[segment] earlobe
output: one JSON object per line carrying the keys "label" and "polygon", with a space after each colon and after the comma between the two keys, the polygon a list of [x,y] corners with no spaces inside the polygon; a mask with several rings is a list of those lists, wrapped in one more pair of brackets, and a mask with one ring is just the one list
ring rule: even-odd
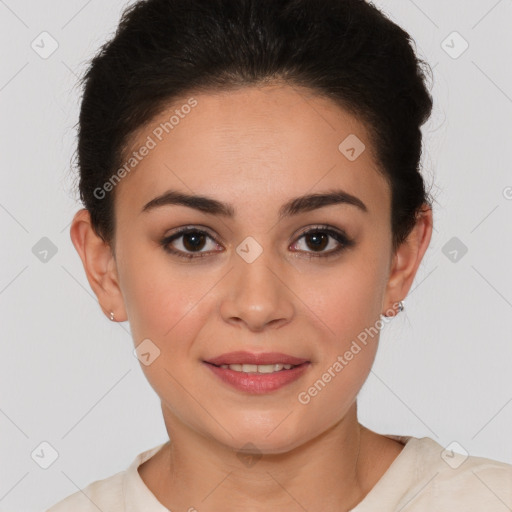
{"label": "earlobe", "polygon": [[89,283],[97,298],[104,313],[109,317],[111,311],[115,311],[116,321],[122,321],[125,314],[124,305],[118,281],[117,266],[110,245],[102,240],[96,233],[92,227],[89,210],[81,209],[74,216],[70,230],[70,237],[74,246],[80,257]]}
{"label": "earlobe", "polygon": [[389,307],[388,304],[393,304],[401,300],[405,299],[411,287],[420,264],[431,240],[433,226],[432,211],[430,207],[426,207],[418,214],[416,223],[413,229],[407,238],[398,248],[393,258],[388,281],[383,307]]}

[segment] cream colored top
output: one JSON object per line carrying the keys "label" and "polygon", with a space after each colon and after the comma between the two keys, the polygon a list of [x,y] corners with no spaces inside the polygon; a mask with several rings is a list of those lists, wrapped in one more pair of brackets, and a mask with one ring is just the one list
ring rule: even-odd
{"label": "cream colored top", "polygon": [[[428,437],[420,437],[387,435],[405,445],[401,452],[367,495],[351,512],[512,512],[512,465],[476,456],[465,457],[452,451],[446,451],[440,444]],[[95,481],[51,507],[46,512],[140,512],[169,512],[150,491],[136,469],[159,450],[166,443],[162,444],[139,454],[127,469],[102,480]],[[197,504],[198,511],[202,508]]]}

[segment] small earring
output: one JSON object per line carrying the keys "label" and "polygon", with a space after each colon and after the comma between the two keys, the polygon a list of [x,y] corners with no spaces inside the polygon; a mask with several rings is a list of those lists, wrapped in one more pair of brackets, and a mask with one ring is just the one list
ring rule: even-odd
{"label": "small earring", "polygon": [[[403,311],[405,307],[403,301],[400,301],[398,305],[398,312],[395,314],[397,314]],[[380,316],[388,317],[392,317],[397,315],[388,315],[383,314]]]}
{"label": "small earring", "polygon": [[114,321],[114,313],[112,312],[110,312],[110,320],[113,321]]}

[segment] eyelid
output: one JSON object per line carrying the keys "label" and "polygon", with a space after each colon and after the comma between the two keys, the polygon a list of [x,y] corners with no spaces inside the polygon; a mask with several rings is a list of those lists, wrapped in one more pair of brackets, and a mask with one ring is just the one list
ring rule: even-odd
{"label": "eyelid", "polygon": [[313,231],[324,231],[333,232],[348,239],[349,239],[348,235],[344,230],[328,224],[314,224],[301,229],[299,232],[294,235],[298,237],[302,236]]}
{"label": "eyelid", "polygon": [[212,239],[216,244],[223,245],[219,241],[216,236],[211,233],[209,228],[204,227],[200,225],[194,224],[196,225],[188,225],[180,227],[173,231],[168,235],[163,238],[168,242],[168,243],[178,238],[182,235],[186,234],[190,232],[195,232],[206,235]]}

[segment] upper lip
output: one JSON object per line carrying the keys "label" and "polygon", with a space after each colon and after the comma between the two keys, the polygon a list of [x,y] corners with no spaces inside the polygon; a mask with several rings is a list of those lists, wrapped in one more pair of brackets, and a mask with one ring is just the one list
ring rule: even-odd
{"label": "upper lip", "polygon": [[206,360],[206,362],[218,366],[226,364],[253,364],[257,365],[274,364],[285,364],[298,365],[307,362],[307,359],[297,357],[282,353],[273,352],[261,353],[253,353],[245,351],[237,351],[235,352],[225,353],[216,357]]}

